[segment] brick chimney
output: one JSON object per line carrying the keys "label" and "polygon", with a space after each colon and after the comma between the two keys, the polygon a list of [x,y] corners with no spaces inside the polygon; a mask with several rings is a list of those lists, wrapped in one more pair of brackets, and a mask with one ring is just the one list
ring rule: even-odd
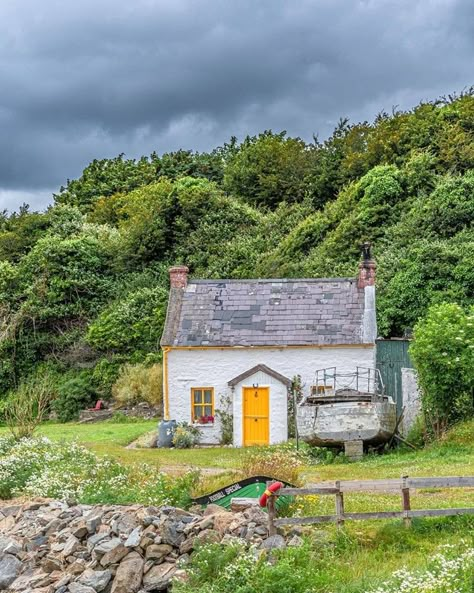
{"label": "brick chimney", "polygon": [[179,266],[174,266],[169,269],[170,283],[171,288],[185,289],[187,285],[187,279],[189,271],[189,267],[182,265],[177,265]]}
{"label": "brick chimney", "polygon": [[358,284],[358,288],[365,288],[369,286],[374,286],[376,277],[376,262],[372,259],[371,252],[371,245],[368,241],[362,245],[362,249],[363,261],[360,262],[359,267]]}

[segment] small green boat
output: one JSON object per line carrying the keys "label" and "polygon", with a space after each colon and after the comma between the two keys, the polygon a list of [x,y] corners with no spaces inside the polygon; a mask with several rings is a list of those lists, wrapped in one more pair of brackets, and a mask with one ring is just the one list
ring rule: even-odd
{"label": "small green boat", "polygon": [[[264,476],[254,476],[234,483],[210,494],[192,499],[193,503],[204,507],[210,504],[216,504],[226,509],[230,509],[232,498],[259,498],[264,493],[268,482],[272,482],[279,481],[287,487],[292,487],[291,484],[275,478]],[[276,508],[279,509],[287,505],[293,498],[289,496],[281,496],[276,498]]]}

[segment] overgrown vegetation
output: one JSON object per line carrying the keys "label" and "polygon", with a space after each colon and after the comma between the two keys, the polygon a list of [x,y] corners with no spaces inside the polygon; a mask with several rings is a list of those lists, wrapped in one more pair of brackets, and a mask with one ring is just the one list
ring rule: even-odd
{"label": "overgrown vegetation", "polygon": [[8,498],[21,495],[48,497],[91,504],[98,503],[126,504],[139,501],[144,504],[169,504],[185,507],[190,503],[190,492],[198,477],[197,472],[189,472],[179,477],[171,477],[145,464],[125,466],[110,458],[100,458],[83,446],[76,443],[55,443],[44,437],[18,440],[2,437],[0,441],[0,498]]}
{"label": "overgrown vegetation", "polygon": [[40,214],[23,207],[16,213],[0,215],[0,398],[31,379],[41,366],[53,377],[58,398],[54,406],[61,419],[74,418],[79,408],[111,397],[114,384],[117,395],[129,367],[148,368],[160,361],[159,342],[165,315],[168,284],[167,269],[170,264],[187,263],[194,277],[292,277],[356,275],[360,242],[372,240],[378,264],[378,331],[384,336],[400,336],[411,330],[431,305],[452,301],[465,309],[474,303],[474,199],[474,95],[470,92],[419,105],[409,112],[381,113],[373,123],[350,124],[343,119],[328,140],[311,142],[268,131],[239,143],[235,139],[207,154],[184,151],[129,160],[121,157],[93,161],[78,179],[70,181],[56,193],[54,206]]}
{"label": "overgrown vegetation", "polygon": [[[174,586],[178,593],[253,593],[258,590],[267,593],[277,590],[293,593],[435,593],[471,593],[474,582],[474,543],[469,533],[470,521],[446,523],[419,521],[410,534],[400,526],[388,525],[377,530],[375,534],[362,536],[361,532],[328,533],[314,537],[308,536],[302,546],[273,551],[270,555],[247,550],[237,543],[225,546],[217,544],[203,546],[193,554],[190,565],[185,568],[189,579]],[[401,570],[393,568],[403,561],[409,565]],[[459,532],[465,534],[466,539],[459,543]],[[426,562],[426,552],[431,555]]]}
{"label": "overgrown vegetation", "polygon": [[471,417],[474,411],[474,306],[467,312],[454,303],[431,306],[426,318],[419,322],[415,329],[415,339],[411,346],[410,351],[417,369],[422,395],[423,412],[426,421],[436,437],[440,437],[450,423]]}

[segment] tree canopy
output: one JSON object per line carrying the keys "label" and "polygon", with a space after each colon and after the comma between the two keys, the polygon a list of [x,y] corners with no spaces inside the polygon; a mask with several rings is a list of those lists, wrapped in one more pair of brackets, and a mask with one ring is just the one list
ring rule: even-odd
{"label": "tree canopy", "polygon": [[161,155],[155,153],[138,159],[116,158],[94,160],[78,179],[70,180],[55,194],[55,204],[42,214],[23,206],[18,213],[0,213],[0,398],[44,367],[73,384],[81,402],[98,395],[106,398],[122,364],[159,360],[159,340],[165,315],[168,286],[167,269],[171,264],[186,263],[196,277],[292,277],[356,275],[361,242],[371,240],[378,263],[378,319],[381,336],[400,336],[412,329],[431,307],[450,300],[465,308],[474,305],[474,95],[470,91],[460,96],[421,104],[407,112],[381,113],[374,121],[351,124],[342,118],[331,137],[321,143],[316,137],[311,143],[269,130],[239,142],[234,138],[207,154],[182,150]]}

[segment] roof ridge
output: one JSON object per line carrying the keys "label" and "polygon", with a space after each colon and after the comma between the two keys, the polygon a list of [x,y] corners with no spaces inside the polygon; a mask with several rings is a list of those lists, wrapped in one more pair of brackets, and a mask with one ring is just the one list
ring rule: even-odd
{"label": "roof ridge", "polygon": [[202,284],[227,283],[265,283],[302,282],[355,282],[358,280],[354,275],[350,277],[324,278],[258,278],[252,279],[248,278],[242,279],[189,279],[187,284]]}

